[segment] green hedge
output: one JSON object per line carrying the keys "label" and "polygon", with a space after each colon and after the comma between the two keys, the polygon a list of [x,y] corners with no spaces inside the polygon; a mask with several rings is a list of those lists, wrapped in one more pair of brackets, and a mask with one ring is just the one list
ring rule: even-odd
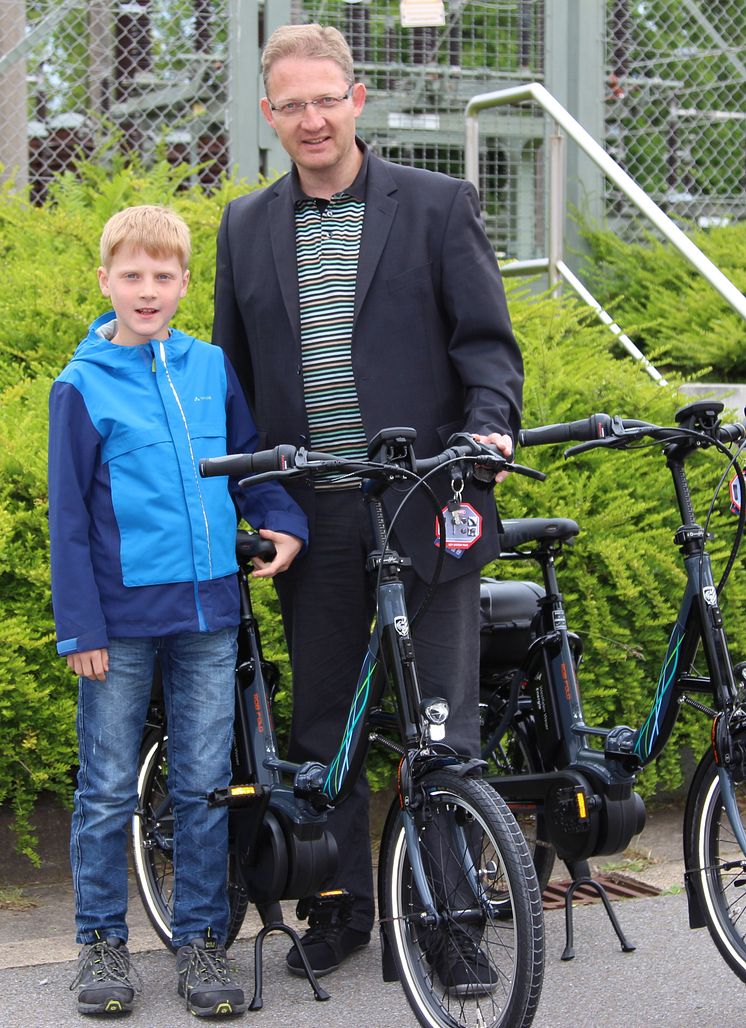
{"label": "green hedge", "polygon": [[[48,582],[46,470],[46,405],[50,384],[93,319],[106,308],[96,283],[98,237],[106,217],[127,203],[170,202],[187,220],[193,233],[192,285],[178,315],[178,326],[205,339],[211,332],[215,234],[225,202],[248,187],[231,181],[210,197],[187,183],[189,169],[174,170],[162,163],[145,174],[139,167],[83,168],[80,180],[65,176],[55,184],[49,204],[35,209],[7,193],[0,197],[0,242],[6,286],[0,301],[0,607],[5,643],[0,652],[0,803],[14,804],[19,848],[33,857],[34,845],[27,818],[38,792],[50,790],[69,801],[76,754],[74,722],[75,680],[55,652]],[[677,525],[666,468],[655,450],[630,455],[592,454],[568,464],[554,448],[524,451],[519,458],[550,473],[543,485],[514,477],[497,490],[504,516],[557,514],[578,519],[583,532],[559,571],[573,626],[587,638],[582,680],[589,720],[638,724],[647,710],[683,576],[671,540]],[[526,363],[525,425],[582,417],[599,410],[669,422],[681,401],[673,387],[659,388],[630,359],[616,360],[612,336],[580,306],[534,295],[509,284],[509,304]],[[282,683],[274,708],[279,731],[286,732],[291,691],[278,614],[272,587],[262,582],[254,590],[267,656],[281,663]],[[643,778],[644,790],[675,787],[681,778],[680,751],[685,744],[701,751],[706,725],[687,716],[677,729],[676,743]],[[733,529],[722,500],[712,522],[720,564]],[[705,453],[696,472],[703,497],[711,492],[722,465]],[[731,591],[732,638],[743,635],[743,585],[736,580]],[[387,764],[373,760],[373,786],[388,776]],[[524,574],[528,568],[500,565],[498,574]]]}
{"label": "green hedge", "polygon": [[[705,279],[671,245],[651,236],[643,244],[625,244],[615,232],[586,229],[584,234],[591,250],[582,275],[601,304],[609,310],[622,328],[663,372],[701,377],[704,373],[711,382],[746,382],[746,323]],[[746,294],[746,221],[732,226],[694,230],[690,238],[740,291]]]}

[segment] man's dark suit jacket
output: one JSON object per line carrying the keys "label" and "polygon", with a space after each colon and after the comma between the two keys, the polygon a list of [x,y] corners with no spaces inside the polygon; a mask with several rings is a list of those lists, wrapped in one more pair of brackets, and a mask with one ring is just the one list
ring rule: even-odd
{"label": "man's dark suit jacket", "polygon": [[[359,257],[351,356],[365,431],[369,441],[382,427],[411,426],[417,430],[416,454],[424,458],[440,453],[452,432],[506,433],[517,439],[523,378],[521,354],[513,335],[495,255],[482,228],[476,191],[469,183],[418,169],[391,164],[371,154],[368,167],[365,214]],[[218,236],[213,341],[224,348],[236,370],[250,404],[263,448],[283,443],[310,446],[303,390],[294,210],[289,174],[270,186],[234,200],[226,206]],[[399,543],[422,577],[430,577],[436,558],[434,509],[422,495],[407,505],[394,530]],[[463,496],[483,513],[483,537],[459,559],[445,556],[444,580],[483,566],[498,554],[497,522],[492,491],[469,486]],[[308,516],[312,546],[314,505],[312,489],[306,484],[289,488]],[[447,478],[437,490],[444,505],[451,496]],[[402,498],[389,489],[386,502],[390,509]]]}

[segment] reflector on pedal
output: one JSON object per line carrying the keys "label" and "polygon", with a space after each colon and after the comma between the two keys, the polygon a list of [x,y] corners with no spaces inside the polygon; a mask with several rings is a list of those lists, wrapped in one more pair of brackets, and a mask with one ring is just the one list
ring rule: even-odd
{"label": "reflector on pedal", "polygon": [[255,796],[257,791],[255,785],[238,785],[234,786],[229,786],[228,793],[230,797],[234,797]]}
{"label": "reflector on pedal", "polygon": [[583,819],[587,818],[587,811],[584,793],[579,790],[576,794],[577,805],[579,817]]}

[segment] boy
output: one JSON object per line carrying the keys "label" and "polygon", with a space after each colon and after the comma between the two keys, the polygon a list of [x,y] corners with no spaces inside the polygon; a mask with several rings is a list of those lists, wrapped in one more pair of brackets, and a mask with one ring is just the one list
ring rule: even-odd
{"label": "boy", "polygon": [[71,857],[76,907],[77,941],[82,945],[75,982],[80,1013],[113,1015],[131,1009],[134,997],[127,947],[127,827],[135,806],[138,751],[149,701],[154,659],[160,660],[169,730],[169,781],[175,811],[173,944],[177,952],[178,989],[193,1014],[242,1013],[245,996],[228,969],[224,945],[227,917],[227,810],[207,805],[206,793],[229,784],[238,598],[235,556],[236,503],[247,520],[276,545],[277,557],[253,573],[268,578],[288,567],[307,539],[306,517],[280,486],[270,482],[244,492],[224,478],[200,480],[197,469],[200,457],[255,450],[258,436],[232,368],[220,349],[168,327],[189,282],[190,236],[185,222],[166,207],[142,206],[125,209],[109,219],[102,234],[99,285],[114,310],[95,321],[50,391],[49,489],[52,593],[59,652],[79,678],[78,733],[80,767],[71,829]]}

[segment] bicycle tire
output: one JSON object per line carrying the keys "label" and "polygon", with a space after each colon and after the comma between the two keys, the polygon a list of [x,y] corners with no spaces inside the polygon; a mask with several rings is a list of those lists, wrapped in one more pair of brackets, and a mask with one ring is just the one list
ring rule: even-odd
{"label": "bicycle tire", "polygon": [[[488,784],[446,769],[426,773],[421,782],[422,808],[414,814],[419,845],[440,917],[438,928],[423,926],[420,900],[414,883],[398,799],[394,800],[384,829],[379,864],[379,907],[381,922],[396,973],[419,1023],[427,1028],[480,1025],[490,1028],[530,1026],[541,994],[544,960],[543,910],[532,859],[518,825],[502,799]],[[453,986],[439,978],[441,955],[455,952],[478,951],[483,968],[487,965],[487,987],[474,982]],[[472,866],[463,872],[464,852]],[[454,857],[453,839],[462,853]],[[458,884],[453,870],[460,867]],[[468,850],[462,845],[468,834]],[[476,867],[477,879],[470,873]]]}
{"label": "bicycle tire", "polygon": [[[513,722],[496,745],[488,749],[484,748],[500,715],[492,696],[489,703],[480,703],[480,718],[482,741],[482,756],[488,763],[487,774],[509,775],[520,774],[537,774],[545,770],[528,727],[520,721]],[[540,890],[543,894],[551,878],[556,860],[556,850],[549,840],[544,815],[539,808],[532,809],[523,801],[512,812],[526,840],[534,863]]]}
{"label": "bicycle tire", "polygon": [[[138,890],[147,916],[155,932],[166,946],[172,950],[171,920],[173,901],[173,817],[166,777],[166,736],[159,730],[146,735],[141,750],[138,777],[138,811],[132,819],[132,839],[135,874]],[[227,948],[232,944],[241,929],[248,907],[248,897],[235,867],[235,858],[231,849],[229,856],[228,879],[229,918],[225,944]]]}
{"label": "bicycle tire", "polygon": [[[743,910],[746,899],[745,873],[742,863],[744,856],[734,834],[722,802],[720,784],[713,753],[709,751],[701,760],[692,782],[685,824],[685,844],[687,848],[687,865],[690,887],[694,888],[706,926],[722,957],[739,978],[746,982],[746,915]],[[736,797],[739,810],[746,811],[746,781],[736,784]]]}

